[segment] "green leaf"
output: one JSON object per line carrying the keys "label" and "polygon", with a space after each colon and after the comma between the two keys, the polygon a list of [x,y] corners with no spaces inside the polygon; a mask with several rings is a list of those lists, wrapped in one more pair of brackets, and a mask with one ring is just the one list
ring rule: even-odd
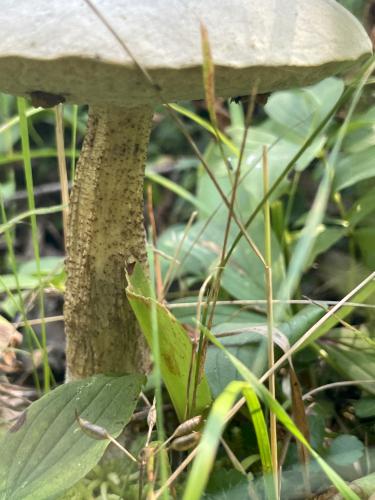
{"label": "green leaf", "polygon": [[328,78],[313,86],[307,88],[276,92],[270,97],[265,107],[267,114],[281,127],[278,129],[279,135],[295,142],[303,141],[317,126],[338,101],[343,93],[344,87],[343,81],[336,78]]}
{"label": "green leaf", "polygon": [[364,5],[365,7],[365,0],[338,0],[339,3],[349,10],[360,19],[362,20]]}
{"label": "green leaf", "polygon": [[[322,343],[323,348],[328,354],[326,360],[337,372],[341,374],[344,379],[355,380],[375,380],[375,349],[371,343],[367,342],[365,337],[360,337],[355,333],[346,329],[345,331],[335,331],[333,335],[329,335],[332,342],[326,343]],[[370,394],[375,394],[375,384],[359,384],[367,390]]]}
{"label": "green leaf", "polygon": [[[40,273],[44,276],[52,275],[59,271],[63,268],[64,264],[64,260],[62,257],[52,256],[47,257],[41,257],[39,261],[39,265]],[[21,274],[30,275],[38,275],[38,266],[35,260],[30,260],[20,265],[19,270]]]}
{"label": "green leaf", "polygon": [[[344,304],[344,305],[318,327],[300,347],[300,349],[305,347],[321,337],[326,333],[330,331],[341,319],[344,319],[351,314],[351,312],[355,310],[355,306],[348,306]],[[359,303],[363,303],[367,301],[375,292],[375,281],[370,275],[367,279],[366,283],[358,292],[351,296],[350,301]]]}
{"label": "green leaf", "polygon": [[[224,327],[226,332],[230,328],[236,328],[247,323],[247,326],[264,322],[264,315],[249,311],[238,305],[225,305],[218,303],[215,311],[213,323],[216,326],[215,331],[221,332]],[[186,323],[196,326],[196,320],[197,296],[193,297],[185,297],[181,300],[177,300],[168,304],[168,308],[172,310],[176,318],[182,323]],[[192,302],[194,303],[188,307],[178,307],[179,303],[187,303]]]}
{"label": "green leaf", "polygon": [[360,418],[366,418],[375,417],[375,398],[363,398],[358,401],[354,402],[353,405],[355,412],[356,415]]}
{"label": "green leaf", "polygon": [[[259,335],[247,332],[242,334],[241,333],[225,338],[221,339],[228,351],[239,359],[250,369],[258,375],[263,373],[267,364],[267,353],[264,341]],[[207,352],[207,356],[205,366],[205,371],[214,397],[220,394],[229,383],[233,380],[237,380],[241,378],[237,370],[220,349],[215,346],[210,345]]]}
{"label": "green leaf", "polygon": [[373,106],[364,113],[357,114],[350,123],[347,136],[345,138],[343,145],[343,150],[348,153],[355,153],[363,150],[375,145],[374,123],[375,121],[375,106]]}
{"label": "green leaf", "polygon": [[219,470],[215,470],[210,476],[209,483],[207,487],[207,492],[202,496],[203,500],[246,500],[250,498],[249,494],[248,479],[242,474],[235,469],[228,470],[221,468]]}
{"label": "green leaf", "polygon": [[347,215],[349,223],[352,228],[368,216],[375,211],[375,188],[371,188],[373,189],[366,190],[365,194],[358,200],[354,204],[350,210]]}
{"label": "green leaf", "polygon": [[[12,274],[4,274],[0,276],[0,293],[4,293],[8,290],[12,291],[17,290],[18,286],[17,285],[17,281],[16,277]],[[39,280],[37,277],[26,274],[27,275],[22,274],[18,274],[18,282],[20,286],[21,290],[32,289],[37,288],[39,284]]]}
{"label": "green leaf", "polygon": [[[176,272],[176,277],[194,276],[198,281],[207,275],[207,270],[214,270],[220,257],[227,214],[221,209],[208,224],[203,220],[193,225],[187,236],[184,237],[184,228],[180,226],[171,227],[158,239],[158,249],[169,255],[173,255],[177,246],[183,241],[178,258],[180,263]],[[264,272],[264,266],[244,239],[238,245],[231,259],[227,264],[223,273],[221,285],[231,296],[237,299],[263,299],[265,295]],[[273,276],[275,286],[279,285],[284,277],[284,263],[282,254],[276,237],[272,234]],[[264,249],[263,221],[261,216],[252,226],[251,237],[262,253]],[[232,223],[228,239],[230,244],[234,239],[238,229]],[[239,202],[244,207],[248,206],[249,195],[245,195]],[[248,213],[246,208],[243,213]]]}
{"label": "green leaf", "polygon": [[[156,308],[161,361],[161,371],[163,379],[179,419],[184,420],[187,406],[191,407],[191,394],[188,402],[187,391],[192,351],[192,343],[187,334],[186,330],[168,310],[165,306],[151,299],[150,284],[140,265],[136,264],[132,274],[128,276],[127,296],[149,345],[152,346],[152,309]],[[197,396],[195,410],[195,414],[199,414],[211,404],[211,395],[206,377],[204,375],[197,389]],[[194,363],[192,373],[196,372]]]}
{"label": "green leaf", "polygon": [[[290,261],[285,280],[282,283],[276,295],[279,298],[285,300],[292,298],[296,288],[300,281],[304,270],[311,257],[311,253],[317,238],[320,225],[323,219],[329,198],[331,187],[332,166],[327,165],[324,175],[320,184],[312,206],[307,217],[306,222],[300,237],[291,254]],[[279,313],[285,307],[279,307],[278,309]]]}
{"label": "green leaf", "polygon": [[365,227],[356,230],[354,234],[354,238],[360,249],[363,260],[366,266],[367,265],[369,269],[375,269],[375,254],[374,250],[375,234],[375,227]]}
{"label": "green leaf", "polygon": [[324,253],[328,250],[344,236],[346,235],[347,231],[346,229],[338,227],[328,227],[322,224],[316,228],[318,233],[310,254],[309,258],[305,265],[306,272],[311,266],[314,262],[318,256]]}
{"label": "green leaf", "polygon": [[373,146],[354,154],[343,156],[338,162],[336,168],[336,173],[334,181],[334,190],[339,191],[349,187],[360,181],[366,180],[375,176],[374,160],[375,154],[375,146]]}
{"label": "green leaf", "polygon": [[329,449],[329,453],[327,458],[337,465],[342,466],[351,465],[362,457],[364,453],[364,445],[356,436],[352,435],[341,435],[334,439]]}
{"label": "green leaf", "polygon": [[83,433],[76,422],[75,411],[83,418],[106,429],[112,436],[117,437],[128,422],[134,410],[142,386],[146,378],[141,375],[129,375],[117,377],[99,375],[88,379],[67,383],[50,392],[31,405],[1,441],[0,472],[0,499],[5,500],[42,500],[56,497],[73,485],[94,467],[103,454],[109,442],[105,440],[95,440]]}

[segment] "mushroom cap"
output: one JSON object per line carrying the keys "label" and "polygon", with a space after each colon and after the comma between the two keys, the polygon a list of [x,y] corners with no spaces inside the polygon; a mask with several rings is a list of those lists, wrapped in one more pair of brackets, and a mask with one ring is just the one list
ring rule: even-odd
{"label": "mushroom cap", "polygon": [[[371,43],[364,29],[354,17],[334,0],[94,0],[95,5],[132,54],[133,59],[104,23],[83,0],[16,0],[1,0],[0,76],[0,90],[11,94],[27,96],[34,92],[43,97],[43,93],[56,94],[68,102],[95,104],[103,103],[134,106],[160,101],[160,95],[164,102],[188,99],[198,99],[204,96],[202,73],[201,21],[207,29],[215,70],[216,94],[224,97],[249,94],[255,82],[259,93],[285,88],[308,85],[347,68],[359,59],[372,52]],[[161,89],[159,94],[141,71],[139,66],[146,70],[155,84]]]}

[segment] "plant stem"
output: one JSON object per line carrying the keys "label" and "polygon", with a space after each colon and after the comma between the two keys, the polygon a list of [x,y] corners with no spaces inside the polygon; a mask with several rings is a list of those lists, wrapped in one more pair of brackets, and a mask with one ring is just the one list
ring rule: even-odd
{"label": "plant stem", "polygon": [[143,189],[144,169],[153,110],[149,107],[128,109],[101,106],[90,109],[88,128],[81,155],[77,165],[76,177],[71,199],[68,241],[67,278],[65,305],[65,318],[67,341],[67,378],[82,378],[97,373],[146,372],[149,365],[149,355],[145,340],[139,329],[125,293],[126,280],[125,267],[130,274],[135,262],[146,263],[145,234],[143,220]]}
{"label": "plant stem", "polygon": [[[268,366],[270,370],[275,364],[273,334],[273,297],[272,274],[271,228],[270,211],[270,202],[268,197],[264,204],[264,217],[265,239],[265,272],[267,299],[267,322]],[[279,492],[278,466],[277,431],[277,423],[276,416],[271,410],[270,415],[270,436],[273,474],[275,485],[275,491]],[[264,195],[266,195],[269,189],[269,169],[267,149],[265,146],[263,149],[263,173]],[[269,390],[273,398],[276,399],[275,380],[275,375],[273,372],[269,379]]]}
{"label": "plant stem", "polygon": [[66,246],[66,240],[68,232],[68,221],[69,213],[68,209],[69,197],[69,187],[67,173],[64,142],[64,134],[63,111],[62,105],[60,104],[55,107],[55,129],[58,163],[59,178],[61,189],[61,201],[64,206],[62,214],[63,221],[64,243],[65,248]]}

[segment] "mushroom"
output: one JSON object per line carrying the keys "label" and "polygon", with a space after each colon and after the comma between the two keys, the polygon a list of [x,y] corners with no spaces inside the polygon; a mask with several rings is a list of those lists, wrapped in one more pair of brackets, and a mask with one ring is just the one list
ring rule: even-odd
{"label": "mushroom", "polygon": [[70,205],[65,310],[69,378],[81,378],[99,372],[122,372],[145,371],[149,365],[148,351],[125,295],[126,268],[137,262],[146,263],[145,237],[143,219],[143,189],[144,169],[154,106],[158,103],[203,98],[200,21],[207,29],[216,70],[216,93],[224,97],[248,94],[256,82],[258,93],[311,84],[348,67],[371,52],[371,43],[360,23],[334,0],[184,0],[95,0],[95,11],[86,0],[33,0],[1,0],[2,35],[0,41],[0,91],[31,98],[49,106],[63,101],[89,105],[88,127],[77,169]]}

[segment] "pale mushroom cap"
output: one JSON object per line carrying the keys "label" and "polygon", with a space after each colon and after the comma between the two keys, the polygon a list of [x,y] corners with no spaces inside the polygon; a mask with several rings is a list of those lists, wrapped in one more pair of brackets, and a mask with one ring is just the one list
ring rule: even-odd
{"label": "pale mushroom cap", "polygon": [[[160,88],[163,101],[203,98],[204,92],[202,82],[202,53],[200,35],[200,20],[207,29],[216,71],[215,83],[217,95],[232,96],[248,94],[256,81],[260,93],[283,88],[307,85],[345,69],[358,60],[372,52],[371,42],[360,23],[334,0],[93,0],[96,6],[136,59]],[[69,103],[110,103],[131,106],[156,101],[155,91],[129,55],[110,31],[83,0],[1,0],[0,74],[0,90],[15,95],[28,95],[32,92],[39,91],[62,95]]]}

